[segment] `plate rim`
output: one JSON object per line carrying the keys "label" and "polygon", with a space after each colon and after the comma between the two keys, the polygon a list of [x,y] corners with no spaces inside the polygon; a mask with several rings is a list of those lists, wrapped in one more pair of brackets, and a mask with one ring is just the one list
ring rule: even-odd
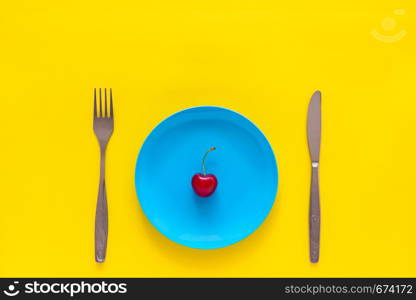
{"label": "plate rim", "polygon": [[[264,223],[269,216],[277,200],[280,178],[277,158],[271,143],[261,129],[251,120],[242,114],[232,109],[220,106],[208,105],[202,105],[200,106],[194,106],[179,110],[171,114],[163,119],[154,126],[141,144],[136,160],[134,172],[134,181],[136,197],[142,211],[146,218],[157,231],[168,240],[174,243],[188,248],[200,250],[212,250],[224,248],[234,245],[246,239],[257,231]],[[137,171],[141,154],[144,146],[155,130],[170,119],[182,113],[193,110],[199,109],[216,109],[228,111],[235,114],[249,122],[261,135],[265,140],[271,152],[273,159],[273,165],[275,169],[276,181],[273,203],[263,219],[258,226],[254,228],[251,232],[241,239],[238,240],[226,245],[218,247],[193,247],[179,242],[171,238],[162,230],[152,222],[142,205],[140,199],[137,181],[138,177],[138,173]]]}

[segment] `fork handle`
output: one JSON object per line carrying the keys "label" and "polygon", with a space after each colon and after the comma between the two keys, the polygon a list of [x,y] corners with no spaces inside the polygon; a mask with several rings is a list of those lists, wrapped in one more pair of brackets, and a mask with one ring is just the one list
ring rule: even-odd
{"label": "fork handle", "polygon": [[319,190],[318,163],[312,163],[312,174],[310,196],[309,221],[310,247],[310,260],[312,263],[316,263],[319,261],[320,241],[320,221],[321,217],[320,208],[320,195]]}
{"label": "fork handle", "polygon": [[97,204],[96,208],[95,229],[95,261],[101,263],[105,261],[107,244],[108,232],[108,213],[107,200],[105,178],[105,149],[101,148],[100,178],[99,184],[99,188]]}

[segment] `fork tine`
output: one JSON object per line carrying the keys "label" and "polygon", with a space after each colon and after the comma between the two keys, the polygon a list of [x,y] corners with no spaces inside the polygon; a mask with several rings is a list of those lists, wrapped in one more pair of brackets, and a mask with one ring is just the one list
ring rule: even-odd
{"label": "fork tine", "polygon": [[104,106],[105,110],[104,117],[108,117],[107,110],[107,90],[105,87],[104,92],[104,96],[105,100],[104,104],[105,102]]}
{"label": "fork tine", "polygon": [[97,110],[96,95],[96,88],[94,88],[94,118],[98,117],[97,116]]}
{"label": "fork tine", "polygon": [[110,118],[113,119],[113,107],[112,92],[112,88],[110,88]]}
{"label": "fork tine", "polygon": [[99,90],[100,105],[100,117],[104,116],[102,114],[102,102],[101,87]]}

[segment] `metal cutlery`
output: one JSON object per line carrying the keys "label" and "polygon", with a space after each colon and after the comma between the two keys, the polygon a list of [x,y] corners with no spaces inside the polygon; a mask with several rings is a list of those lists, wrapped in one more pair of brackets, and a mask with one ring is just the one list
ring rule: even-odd
{"label": "metal cutlery", "polygon": [[114,128],[113,104],[112,97],[112,88],[109,89],[109,104],[107,100],[107,89],[104,89],[104,95],[102,98],[102,91],[100,87],[98,95],[100,103],[97,103],[97,89],[94,89],[94,112],[93,125],[94,131],[99,143],[101,156],[99,185],[98,197],[96,209],[95,228],[95,261],[101,263],[105,261],[108,235],[108,211],[105,178],[105,161],[106,149]]}
{"label": "metal cutlery", "polygon": [[321,133],[321,91],[316,91],[312,96],[309,105],[308,111],[307,132],[309,149],[312,165],[312,174],[310,196],[309,221],[310,254],[310,262],[315,263],[319,262],[320,244],[320,223],[321,219],[320,206],[319,177],[319,165],[320,155]]}

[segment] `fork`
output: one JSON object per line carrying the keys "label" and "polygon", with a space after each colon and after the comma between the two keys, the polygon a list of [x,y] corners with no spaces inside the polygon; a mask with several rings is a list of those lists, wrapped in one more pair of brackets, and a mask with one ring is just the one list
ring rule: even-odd
{"label": "fork", "polygon": [[[106,189],[105,178],[105,159],[106,149],[110,138],[113,132],[114,126],[113,106],[112,97],[112,89],[109,90],[109,112],[107,109],[107,88],[104,89],[104,97],[102,97],[101,88],[99,90],[99,114],[97,108],[97,89],[94,89],[94,114],[93,125],[94,131],[99,143],[101,156],[99,187],[97,204],[96,208],[95,229],[95,260],[100,263],[104,262],[106,254],[108,231],[108,213]],[[104,115],[103,112],[103,104],[102,98],[104,98]]]}

